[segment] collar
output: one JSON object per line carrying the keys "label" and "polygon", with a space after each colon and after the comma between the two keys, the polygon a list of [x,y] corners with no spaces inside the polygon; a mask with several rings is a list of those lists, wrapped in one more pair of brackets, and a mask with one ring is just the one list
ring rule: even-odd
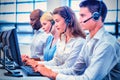
{"label": "collar", "polygon": [[41,27],[39,30],[35,30],[35,33],[44,33],[44,31]]}
{"label": "collar", "polygon": [[[61,41],[65,41],[66,43],[66,35],[64,34],[62,34],[60,38]],[[77,39],[75,37],[71,37],[69,41],[67,42],[70,42],[75,39]]]}
{"label": "collar", "polygon": [[[102,38],[104,33],[106,32],[104,27],[103,27],[99,29],[97,33],[96,33],[92,39],[94,39],[98,40]],[[89,34],[86,38],[88,42],[90,40],[90,36]]]}

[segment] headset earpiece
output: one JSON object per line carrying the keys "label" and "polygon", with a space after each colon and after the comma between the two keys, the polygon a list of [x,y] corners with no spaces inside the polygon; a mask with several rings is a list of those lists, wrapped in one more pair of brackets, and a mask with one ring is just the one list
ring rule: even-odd
{"label": "headset earpiece", "polygon": [[51,32],[52,28],[52,27],[55,23],[55,21],[53,20],[51,20],[51,26],[49,32]]}
{"label": "headset earpiece", "polygon": [[68,27],[68,23],[69,25],[71,22],[71,17],[66,6],[64,8],[67,15],[65,19],[65,21]]}
{"label": "headset earpiece", "polygon": [[95,12],[92,14],[92,18],[96,21],[99,19],[100,15],[100,13],[99,12]]}
{"label": "headset earpiece", "polygon": [[70,18],[66,18],[65,21],[67,25],[70,23]]}
{"label": "headset earpiece", "polygon": [[55,23],[54,19],[53,21],[52,19],[51,24],[54,25]]}

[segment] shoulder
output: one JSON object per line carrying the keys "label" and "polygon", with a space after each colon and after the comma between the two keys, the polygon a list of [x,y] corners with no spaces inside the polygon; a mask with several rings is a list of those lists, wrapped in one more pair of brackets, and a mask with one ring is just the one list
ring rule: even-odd
{"label": "shoulder", "polygon": [[72,43],[74,47],[79,47],[84,45],[85,41],[85,39],[80,37],[75,37],[73,43]]}
{"label": "shoulder", "polygon": [[85,41],[85,39],[81,37],[76,37],[75,39],[76,43],[84,43]]}
{"label": "shoulder", "polygon": [[102,36],[101,40],[100,38],[96,46],[96,48],[101,48],[99,49],[103,48],[101,49],[108,49],[106,48],[112,49],[113,49],[113,50],[117,48],[116,45],[118,45],[118,42],[116,38],[112,35],[108,33],[104,33]]}
{"label": "shoulder", "polygon": [[104,33],[102,37],[102,39],[100,39],[101,42],[105,44],[113,45],[116,44],[117,40],[114,36],[108,33]]}
{"label": "shoulder", "polygon": [[47,40],[47,41],[51,41],[53,38],[53,36],[52,35],[48,35]]}

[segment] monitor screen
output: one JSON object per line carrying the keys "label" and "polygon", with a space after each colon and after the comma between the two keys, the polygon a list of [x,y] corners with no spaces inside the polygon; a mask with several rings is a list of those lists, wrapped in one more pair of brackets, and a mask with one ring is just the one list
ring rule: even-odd
{"label": "monitor screen", "polygon": [[3,32],[0,32],[0,63],[2,63],[2,59],[3,51],[2,38]]}
{"label": "monitor screen", "polygon": [[15,28],[7,31],[6,41],[8,48],[8,53],[6,55],[9,59],[13,61],[19,66],[21,66],[22,65],[20,52],[18,42],[16,29]]}
{"label": "monitor screen", "polygon": [[0,32],[0,50],[2,47],[2,38],[3,32]]}
{"label": "monitor screen", "polygon": [[5,58],[4,53],[5,55],[4,50],[6,45],[6,41],[7,31],[4,31],[0,32],[0,62],[4,67],[5,63]]}
{"label": "monitor screen", "polygon": [[0,44],[2,41],[2,32],[0,32]]}

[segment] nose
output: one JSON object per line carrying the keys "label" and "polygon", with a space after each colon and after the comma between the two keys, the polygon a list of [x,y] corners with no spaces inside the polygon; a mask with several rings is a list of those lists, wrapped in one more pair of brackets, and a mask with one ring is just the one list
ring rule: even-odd
{"label": "nose", "polygon": [[29,24],[30,22],[30,26],[31,25],[34,23],[30,20]]}
{"label": "nose", "polygon": [[42,29],[45,30],[45,29],[42,25]]}
{"label": "nose", "polygon": [[82,20],[79,16],[79,23],[82,23]]}

